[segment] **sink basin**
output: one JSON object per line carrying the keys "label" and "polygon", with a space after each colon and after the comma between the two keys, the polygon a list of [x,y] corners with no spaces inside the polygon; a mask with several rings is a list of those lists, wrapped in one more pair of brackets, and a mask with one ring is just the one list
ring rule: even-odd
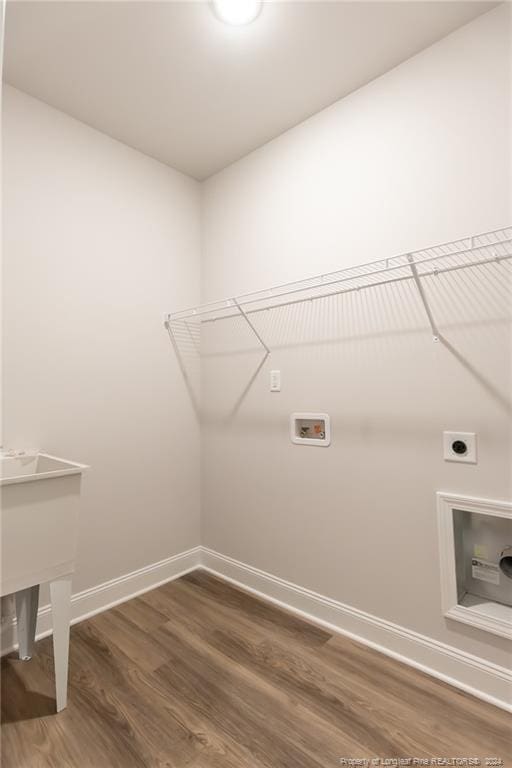
{"label": "sink basin", "polygon": [[42,453],[0,457],[0,524],[1,528],[0,551],[0,594],[5,595],[49,580],[56,575],[73,572],[74,568],[81,476],[87,466]]}
{"label": "sink basin", "polygon": [[3,456],[0,460],[0,486],[18,483],[22,483],[74,474],[81,474],[87,467],[86,465],[58,458],[45,453],[38,453],[25,455]]}

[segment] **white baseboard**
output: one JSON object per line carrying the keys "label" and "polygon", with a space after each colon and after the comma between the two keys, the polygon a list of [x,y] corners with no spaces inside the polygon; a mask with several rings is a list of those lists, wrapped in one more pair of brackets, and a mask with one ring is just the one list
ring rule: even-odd
{"label": "white baseboard", "polygon": [[[512,712],[512,671],[416,632],[314,592],[204,547],[199,546],[76,594],[72,598],[72,624],[79,622],[194,570],[200,567],[252,593],[333,631],[347,636],[490,703]],[[52,633],[51,608],[47,605],[39,608],[36,637],[40,639]],[[1,636],[2,653],[7,653],[17,648],[15,621],[2,625]]]}
{"label": "white baseboard", "polygon": [[[201,548],[199,546],[145,567],[78,593],[72,595],[72,625],[92,616],[177,578],[199,567]],[[3,625],[1,631],[1,651],[3,655],[17,648],[16,633],[16,623],[13,619]],[[40,639],[52,633],[52,621],[50,604],[39,608],[36,632],[36,638]]]}
{"label": "white baseboard", "polygon": [[204,569],[280,606],[323,626],[334,632],[340,633],[484,700],[508,711],[512,711],[512,671],[441,642],[299,586],[206,548],[201,547],[201,562]]}

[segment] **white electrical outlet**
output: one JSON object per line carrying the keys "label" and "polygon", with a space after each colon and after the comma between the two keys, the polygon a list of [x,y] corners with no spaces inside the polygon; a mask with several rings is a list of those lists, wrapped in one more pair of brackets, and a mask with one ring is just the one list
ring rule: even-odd
{"label": "white electrical outlet", "polygon": [[475,433],[463,432],[449,432],[443,432],[443,455],[445,461],[460,462],[477,464],[477,442]]}
{"label": "white electrical outlet", "polygon": [[270,392],[281,392],[281,374],[280,370],[271,370],[270,373]]}

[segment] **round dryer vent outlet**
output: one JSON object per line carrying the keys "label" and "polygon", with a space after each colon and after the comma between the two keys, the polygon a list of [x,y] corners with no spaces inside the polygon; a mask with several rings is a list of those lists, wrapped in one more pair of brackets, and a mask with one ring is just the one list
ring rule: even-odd
{"label": "round dryer vent outlet", "polygon": [[511,579],[512,579],[512,546],[507,546],[501,553],[499,562],[499,566],[504,575]]}

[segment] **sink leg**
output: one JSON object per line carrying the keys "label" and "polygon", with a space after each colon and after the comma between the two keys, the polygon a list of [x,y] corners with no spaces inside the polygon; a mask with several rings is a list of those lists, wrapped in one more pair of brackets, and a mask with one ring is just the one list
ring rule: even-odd
{"label": "sink leg", "polygon": [[70,623],[71,613],[71,574],[50,582],[50,589],[53,620],[53,641],[57,713],[65,708],[67,703],[67,691]]}
{"label": "sink leg", "polygon": [[27,660],[31,658],[33,654],[36,628],[39,594],[39,584],[17,592],[15,594],[18,640],[19,646],[18,653],[20,659]]}

